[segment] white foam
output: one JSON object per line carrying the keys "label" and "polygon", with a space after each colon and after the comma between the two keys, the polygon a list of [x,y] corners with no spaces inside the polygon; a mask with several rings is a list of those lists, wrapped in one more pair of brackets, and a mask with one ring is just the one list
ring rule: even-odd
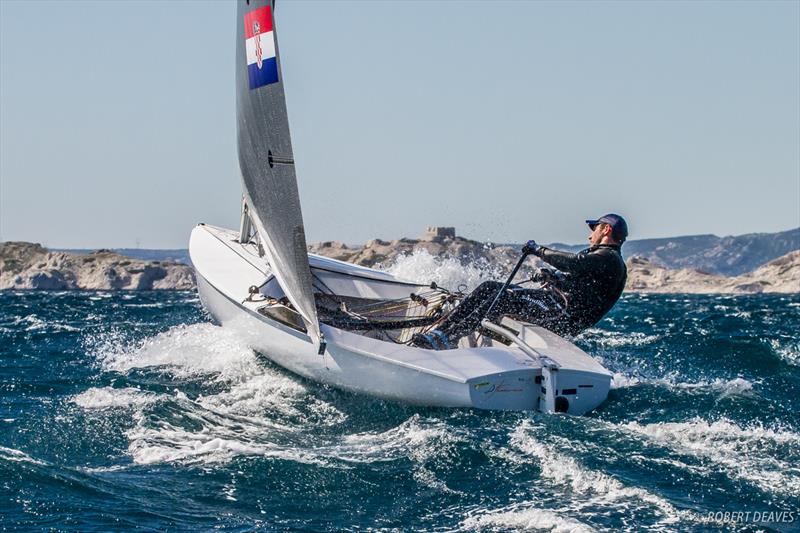
{"label": "white foam", "polygon": [[687,382],[679,382],[672,385],[680,389],[695,390],[711,390],[719,393],[720,399],[732,396],[742,395],[744,396],[749,395],[753,390],[753,383],[748,380],[741,378],[736,378],[728,380],[717,378],[710,381],[703,381],[695,383]]}
{"label": "white foam", "polygon": [[452,489],[443,481],[437,478],[434,472],[420,465],[416,465],[413,470],[412,477],[418,484],[432,488],[441,492],[466,496],[466,493],[458,490]]}
{"label": "white foam", "polygon": [[640,384],[648,381],[636,375],[627,375],[619,372],[615,372],[612,377],[611,386],[612,389],[617,389],[637,386]]}
{"label": "white foam", "polygon": [[229,501],[238,501],[235,495],[237,490],[234,482],[230,483],[232,484],[227,484],[223,487],[222,492],[225,496],[225,499]]}
{"label": "white foam", "polygon": [[[238,456],[275,457],[300,462],[326,465],[324,461],[286,438],[286,434],[297,433],[305,424],[304,419],[296,420],[294,428],[276,420],[275,413],[260,411],[252,406],[245,408],[235,402],[226,407],[221,399],[210,396],[191,401],[184,393],[176,390],[172,401],[177,403],[182,416],[193,422],[191,429],[184,428],[164,419],[155,419],[140,412],[134,414],[136,424],[125,433],[129,441],[128,452],[136,463],[145,464],[167,462],[211,464],[228,462]],[[302,389],[283,388],[284,393],[288,390],[295,393],[306,392]],[[281,396],[281,392],[273,388],[272,395]],[[267,403],[278,404],[275,398],[271,398]],[[272,442],[281,440],[289,442],[284,443]]]}
{"label": "white foam", "polygon": [[48,330],[56,332],[58,331],[75,332],[80,331],[80,328],[64,323],[43,320],[35,315],[31,314],[26,316],[16,317],[10,324],[15,326],[20,325],[25,325],[25,331],[35,331]]}
{"label": "white foam", "polygon": [[615,478],[604,473],[586,468],[571,457],[555,450],[552,446],[537,440],[530,422],[526,420],[511,434],[510,444],[524,455],[537,458],[542,478],[556,485],[567,487],[573,492],[575,504],[582,498],[587,499],[592,506],[610,507],[616,509],[622,508],[628,512],[634,512],[638,509],[650,511],[660,516],[659,525],[670,525],[685,519],[693,521],[697,518],[690,512],[676,509],[666,500],[642,488],[626,486]]}
{"label": "white foam", "polygon": [[503,531],[513,530],[524,531],[545,531],[553,533],[587,533],[595,531],[592,527],[569,517],[564,517],[552,511],[530,507],[526,508],[518,505],[508,508],[486,512],[468,517],[460,525],[460,529],[467,530],[478,530],[489,529]]}
{"label": "white foam", "polygon": [[685,382],[674,373],[660,378],[648,378],[637,375],[631,375],[615,372],[612,377],[611,387],[617,389],[638,386],[644,384],[679,390],[692,391],[700,393],[707,392],[713,392],[718,393],[720,399],[732,396],[746,396],[753,393],[753,382],[742,378],[736,378],[728,380],[717,378],[710,380],[702,380],[698,382]]}
{"label": "white foam", "polygon": [[318,425],[334,425],[346,420],[346,415],[330,404],[311,395],[306,387],[292,377],[270,370],[259,370],[259,373],[235,385],[229,390],[213,395],[201,396],[196,400],[199,405],[218,414],[236,417],[247,417],[256,424],[260,420],[266,423],[267,419],[262,417],[267,413],[273,418],[277,415],[294,418],[298,427],[311,423]]}
{"label": "white foam", "polygon": [[776,339],[771,339],[769,342],[770,347],[776,355],[789,364],[795,366],[800,366],[800,340],[796,339],[794,341],[782,343]]}
{"label": "white foam", "polygon": [[448,430],[447,424],[439,420],[423,419],[418,415],[414,415],[401,424],[384,432],[367,432],[344,436],[336,444],[315,449],[315,453],[323,457],[347,463],[372,463],[407,458],[412,462],[412,475],[417,483],[439,491],[454,494],[465,494],[448,486],[445,482],[437,477],[435,472],[425,466],[429,461],[447,457],[455,453],[454,446],[463,439]]}
{"label": "white foam", "polygon": [[[219,397],[209,403],[208,396],[195,402],[177,393],[174,400],[180,403],[183,415],[197,422],[197,429],[187,429],[163,420],[155,421],[141,414],[135,415],[136,425],[125,433],[129,440],[128,452],[136,463],[143,464],[161,463],[204,464],[226,463],[240,456],[280,458],[284,460],[330,467],[349,468],[349,463],[373,463],[408,458],[414,463],[412,475],[420,483],[445,492],[458,492],[449,488],[430,471],[423,466],[425,462],[447,453],[459,439],[447,432],[445,423],[437,421],[431,426],[415,415],[400,425],[383,432],[369,432],[334,437],[326,442],[315,428],[321,424],[298,421],[279,423],[274,418],[274,413],[258,416],[230,416],[229,411],[237,411],[234,402],[219,412],[202,410],[199,404],[218,408],[226,403]],[[315,435],[312,439],[306,436],[309,430]],[[250,409],[246,406],[239,414],[247,413]]]}
{"label": "white foam", "polygon": [[698,417],[686,422],[642,424],[630,422],[619,427],[644,436],[675,451],[699,457],[712,462],[713,466],[705,466],[709,472],[723,472],[731,478],[745,480],[769,493],[778,492],[800,497],[800,468],[796,465],[797,458],[784,460],[785,452],[776,453],[776,447],[787,446],[797,450],[800,445],[800,435],[787,431],[778,431],[758,426],[744,428],[727,419],[709,422]]}
{"label": "white foam", "polygon": [[102,388],[91,388],[73,397],[71,401],[77,405],[86,409],[104,409],[116,407],[126,408],[143,406],[152,403],[157,398],[154,393],[133,388],[120,388],[104,387]]}
{"label": "white foam", "polygon": [[423,283],[435,282],[440,286],[454,291],[461,285],[466,285],[466,290],[471,291],[484,281],[501,279],[507,274],[503,266],[483,260],[470,263],[465,265],[455,258],[434,256],[425,250],[417,250],[411,254],[399,255],[391,265],[377,265],[382,269],[403,279],[413,280]]}
{"label": "white foam", "polygon": [[135,426],[125,433],[129,440],[128,452],[136,463],[178,462],[185,463],[214,463],[227,462],[238,456],[253,456],[274,457],[307,463],[328,464],[311,446],[297,446],[296,442],[307,429],[341,422],[347,417],[331,405],[311,396],[306,388],[290,377],[268,370],[232,386],[230,390],[211,395],[201,396],[194,401],[178,390],[171,400],[177,404],[182,415],[194,422],[190,430],[162,419],[153,419],[138,413]]}
{"label": "white foam", "polygon": [[77,467],[78,470],[88,473],[92,474],[97,473],[106,473],[123,471],[128,469],[129,465],[126,464],[122,465],[117,465],[98,467]]}
{"label": "white foam", "polygon": [[646,335],[640,332],[626,333],[621,333],[617,331],[604,330],[596,328],[590,328],[579,336],[580,340],[590,341],[595,343],[602,347],[609,348],[615,348],[623,346],[639,346],[651,344],[661,339],[661,335]]}
{"label": "white foam", "polygon": [[172,374],[181,377],[211,373],[216,373],[219,380],[234,381],[245,379],[260,372],[259,364],[253,352],[234,334],[220,327],[205,323],[203,324],[181,325],[131,346],[127,343],[124,334],[112,333],[95,340],[98,357],[105,369],[123,372],[136,368],[166,366]]}
{"label": "white foam", "polygon": [[14,462],[22,462],[39,465],[45,465],[48,463],[32,458],[27,454],[19,450],[2,446],[0,446],[0,460],[4,460]]}
{"label": "white foam", "polygon": [[128,452],[137,464],[170,463],[177,462],[187,464],[200,463],[205,464],[226,463],[237,456],[251,456],[274,457],[299,462],[324,465],[324,463],[293,446],[282,447],[275,444],[252,442],[238,438],[225,438],[206,431],[191,432],[175,428],[164,427],[153,429],[139,427],[126,433],[130,440]]}
{"label": "white foam", "polygon": [[112,295],[106,292],[95,292],[93,295],[89,296],[89,300],[94,301],[98,301],[111,298],[113,296]]}
{"label": "white foam", "polygon": [[[91,339],[101,364],[107,370],[123,372],[141,368],[161,368],[172,377],[205,376],[225,390],[191,399],[178,389],[173,395],[158,395],[132,388],[116,389],[110,387],[89,389],[73,398],[73,402],[87,409],[133,407],[135,424],[126,434],[129,440],[128,452],[136,463],[174,462],[205,463],[225,462],[242,455],[271,456],[300,461],[325,463],[324,454],[286,443],[297,439],[306,429],[337,424],[345,420],[347,416],[327,402],[316,397],[296,378],[260,364],[254,353],[231,332],[209,323],[174,327],[168,331],[132,345],[125,342],[125,336],[117,332]],[[177,410],[188,424],[158,416],[156,411],[145,413],[156,400],[177,404]]]}
{"label": "white foam", "polygon": [[46,322],[39,318],[34,315],[29,315],[22,317],[20,317],[13,322],[16,324],[21,324],[25,323],[28,324],[25,329],[28,331],[34,331],[38,330],[45,329],[47,325]]}
{"label": "white foam", "polygon": [[331,446],[318,449],[317,452],[326,456],[347,462],[366,463],[392,460],[406,456],[419,464],[435,456],[446,454],[460,439],[448,431],[446,424],[440,421],[433,423],[423,421],[417,414],[399,425],[384,432],[368,432],[342,436],[341,441]]}

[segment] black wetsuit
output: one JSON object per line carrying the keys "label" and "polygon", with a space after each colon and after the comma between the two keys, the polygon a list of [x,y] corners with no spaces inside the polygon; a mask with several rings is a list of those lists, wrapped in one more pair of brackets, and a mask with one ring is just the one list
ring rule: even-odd
{"label": "black wetsuit", "polygon": [[[541,289],[523,289],[512,285],[501,298],[489,318],[495,319],[503,315],[515,316],[525,321],[538,324],[559,334],[574,335],[595,324],[610,310],[619,298],[625,285],[627,270],[618,245],[600,245],[593,246],[576,254],[541,247],[537,255],[544,261],[567,274],[559,287],[566,297],[566,302],[549,291]],[[502,285],[498,282],[484,282],[474,291],[438,326],[439,330],[452,340],[469,333],[476,328]]]}

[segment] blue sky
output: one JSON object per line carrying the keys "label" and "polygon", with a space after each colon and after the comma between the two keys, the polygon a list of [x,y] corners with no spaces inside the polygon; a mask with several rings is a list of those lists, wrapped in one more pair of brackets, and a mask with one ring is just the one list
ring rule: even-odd
{"label": "blue sky", "polygon": [[[785,230],[800,225],[800,2],[286,2],[278,2],[276,15],[298,177],[309,241],[334,240],[356,243],[375,237],[387,239],[419,235],[427,225],[454,225],[462,236],[503,242],[540,241],[584,242],[588,234],[581,220],[615,210],[628,218],[633,238],[709,233],[722,235]],[[57,247],[185,247],[193,224],[201,221],[230,227],[237,226],[241,188],[236,155],[234,93],[235,7],[231,2],[61,2],[1,0],[0,5],[0,239],[34,241]]]}

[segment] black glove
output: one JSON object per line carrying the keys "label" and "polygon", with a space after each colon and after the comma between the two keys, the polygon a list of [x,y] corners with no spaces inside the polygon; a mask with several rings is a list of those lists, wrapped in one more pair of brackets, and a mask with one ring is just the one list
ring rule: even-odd
{"label": "black glove", "polygon": [[526,255],[534,255],[538,256],[543,248],[534,241],[536,240],[530,240],[522,247],[522,253]]}
{"label": "black glove", "polygon": [[550,269],[545,267],[545,268],[538,269],[540,270],[532,276],[532,281],[540,283],[547,283],[552,284],[559,286],[565,279],[565,274],[559,271]]}

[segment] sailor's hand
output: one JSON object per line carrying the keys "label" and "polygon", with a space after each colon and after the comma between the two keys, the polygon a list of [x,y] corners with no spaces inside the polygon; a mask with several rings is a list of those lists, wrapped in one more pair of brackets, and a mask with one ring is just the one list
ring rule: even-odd
{"label": "sailor's hand", "polygon": [[532,276],[532,281],[544,284],[545,283],[560,285],[565,279],[565,274],[559,271],[550,269],[545,267],[545,268],[538,269],[540,270]]}
{"label": "sailor's hand", "polygon": [[534,240],[530,240],[523,246],[522,250],[523,254],[528,255],[534,255],[538,256],[542,248],[542,247],[537,244]]}

